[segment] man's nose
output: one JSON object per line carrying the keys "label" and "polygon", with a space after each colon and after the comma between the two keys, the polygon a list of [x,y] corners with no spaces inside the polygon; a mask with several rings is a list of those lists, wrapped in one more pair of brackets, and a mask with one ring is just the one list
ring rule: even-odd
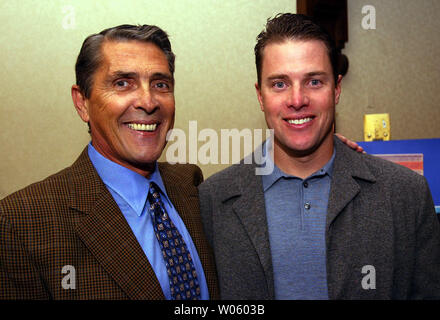
{"label": "man's nose", "polygon": [[304,87],[300,85],[293,85],[289,93],[289,98],[287,102],[289,108],[291,107],[296,109],[300,109],[303,107],[307,106],[309,103],[309,98],[307,93]]}
{"label": "man's nose", "polygon": [[145,84],[146,85],[141,85],[138,90],[138,92],[136,104],[136,108],[141,108],[143,109],[149,114],[153,113],[159,106],[158,102],[153,91],[149,85]]}

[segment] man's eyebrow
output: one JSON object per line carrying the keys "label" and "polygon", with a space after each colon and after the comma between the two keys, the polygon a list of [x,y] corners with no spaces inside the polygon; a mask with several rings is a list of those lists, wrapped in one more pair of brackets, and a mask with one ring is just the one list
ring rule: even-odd
{"label": "man's eyebrow", "polygon": [[152,80],[166,80],[172,82],[170,83],[174,83],[174,78],[171,74],[159,72],[157,72],[151,75],[151,77]]}
{"label": "man's eyebrow", "polygon": [[[307,77],[322,76],[326,76],[330,75],[326,72],[324,71],[310,71],[312,72],[308,72],[304,75]],[[284,74],[274,74],[268,77],[267,78],[268,81],[279,79],[288,79],[289,77],[288,75]]]}
{"label": "man's eyebrow", "polygon": [[288,76],[285,74],[274,74],[268,77],[267,78],[268,82],[269,81],[277,79],[288,79]]}
{"label": "man's eyebrow", "polygon": [[324,71],[311,71],[313,72],[309,72],[306,74],[308,77],[319,76],[328,76],[328,73]]}
{"label": "man's eyebrow", "polygon": [[[136,72],[132,72],[122,71],[118,70],[118,71],[111,72],[107,78],[110,81],[121,78],[138,78],[139,74]],[[152,74],[150,78],[153,80],[159,80],[161,79],[169,81],[173,83],[174,83],[174,77],[167,73],[157,72]]]}
{"label": "man's eyebrow", "polygon": [[126,78],[134,78],[138,77],[138,73],[134,72],[118,71],[111,72],[107,78],[111,79]]}

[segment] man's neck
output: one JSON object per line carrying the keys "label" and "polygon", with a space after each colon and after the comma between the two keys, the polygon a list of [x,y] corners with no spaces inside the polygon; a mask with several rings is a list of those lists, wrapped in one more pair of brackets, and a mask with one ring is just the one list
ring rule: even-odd
{"label": "man's neck", "polygon": [[128,169],[137,173],[149,179],[152,173],[155,171],[156,167],[156,161],[151,163],[137,164],[133,164],[126,161],[124,161],[113,156],[112,155],[101,148],[97,147],[92,140],[92,145],[97,152],[104,157],[109,160]]}
{"label": "man's neck", "polygon": [[275,144],[274,149],[274,161],[277,167],[287,174],[304,179],[320,169],[331,159],[334,151],[333,135],[330,135],[317,149],[310,153],[302,155],[289,150],[285,150]]}

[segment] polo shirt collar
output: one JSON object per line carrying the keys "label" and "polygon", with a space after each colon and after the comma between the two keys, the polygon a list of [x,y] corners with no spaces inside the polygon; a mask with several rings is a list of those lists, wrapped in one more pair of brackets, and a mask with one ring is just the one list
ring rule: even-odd
{"label": "polo shirt collar", "polygon": [[[285,173],[279,168],[276,165],[273,161],[272,157],[265,157],[266,161],[270,163],[265,165],[268,166],[273,165],[273,170],[271,174],[262,176],[263,188],[264,193],[268,189],[280,179],[283,178],[289,178],[302,179]],[[310,179],[312,177],[317,177],[327,175],[331,178],[333,171],[333,167],[336,151],[334,147],[332,156],[330,160],[320,169],[315,172],[304,180]],[[262,149],[263,147],[263,155],[269,154],[268,153],[272,144],[271,140],[267,139],[263,144]]]}

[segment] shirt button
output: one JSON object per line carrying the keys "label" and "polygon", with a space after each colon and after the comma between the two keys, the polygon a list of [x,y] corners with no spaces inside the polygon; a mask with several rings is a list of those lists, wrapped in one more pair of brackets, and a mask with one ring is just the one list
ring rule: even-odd
{"label": "shirt button", "polygon": [[307,202],[306,204],[305,202],[304,208],[307,210],[309,210],[311,206],[311,204]]}
{"label": "shirt button", "polygon": [[308,188],[308,182],[304,182],[303,184],[304,188]]}

